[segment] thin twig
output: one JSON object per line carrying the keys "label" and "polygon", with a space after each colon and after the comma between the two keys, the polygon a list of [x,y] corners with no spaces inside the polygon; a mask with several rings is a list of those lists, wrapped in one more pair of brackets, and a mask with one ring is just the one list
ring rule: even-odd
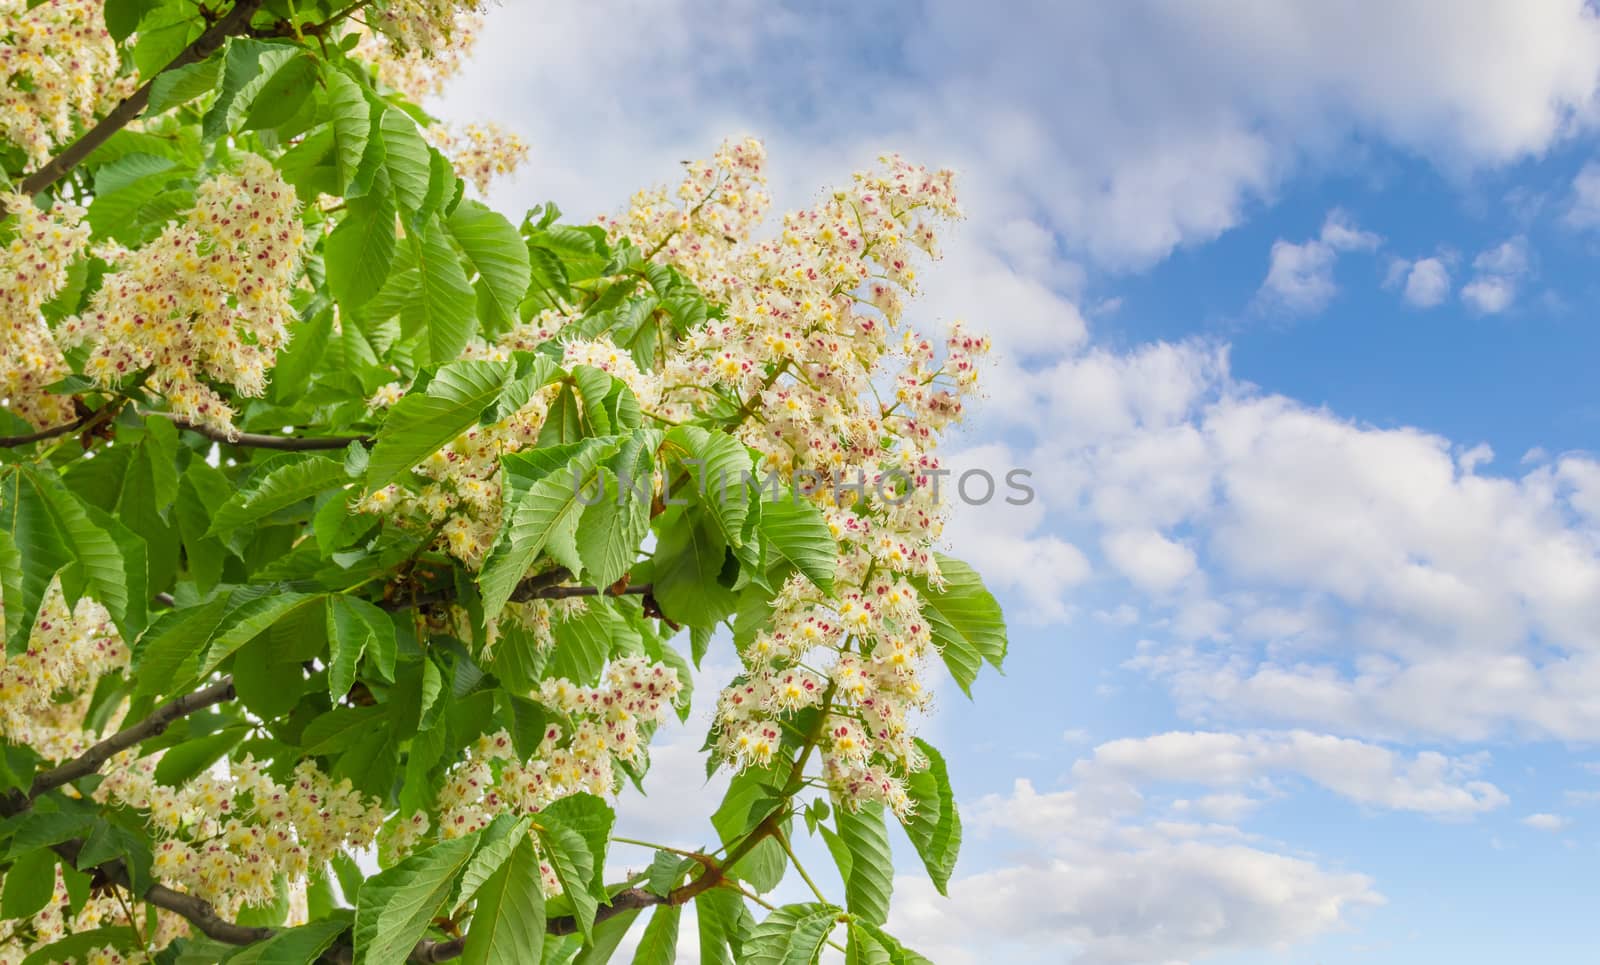
{"label": "thin twig", "polygon": [[369,444],[373,439],[364,436],[330,437],[303,437],[284,435],[241,433],[230,434],[222,430],[201,424],[174,420],[174,424],[179,428],[196,433],[221,444],[285,451],[320,451],[345,449],[352,443]]}

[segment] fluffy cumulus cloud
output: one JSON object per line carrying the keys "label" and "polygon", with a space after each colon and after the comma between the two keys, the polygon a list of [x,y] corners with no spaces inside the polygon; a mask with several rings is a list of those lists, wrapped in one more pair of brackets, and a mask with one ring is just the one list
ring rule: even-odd
{"label": "fluffy cumulus cloud", "polygon": [[[1487,811],[1504,805],[1509,799],[1495,785],[1475,778],[1481,763],[1428,751],[1409,757],[1386,747],[1357,740],[1299,730],[1261,733],[1177,732],[1107,742],[1074,768],[1074,776],[1082,783],[1125,782],[1132,787],[1149,781],[1226,788],[1260,785],[1276,774],[1298,776],[1360,805],[1444,816],[1460,816]],[[1243,801],[1226,799],[1209,803],[1202,798],[1200,810],[1247,807]]]}
{"label": "fluffy cumulus cloud", "polygon": [[1541,812],[1528,815],[1521,820],[1524,825],[1535,830],[1547,832],[1555,832],[1563,830],[1569,826],[1571,822],[1568,818],[1552,813],[1545,813]]}
{"label": "fluffy cumulus cloud", "polygon": [[1272,245],[1268,273],[1261,287],[1261,295],[1271,306],[1280,306],[1296,313],[1315,313],[1325,308],[1338,291],[1334,277],[1334,266],[1341,252],[1376,249],[1381,240],[1377,235],[1358,229],[1343,212],[1335,211],[1329,214],[1318,237],[1301,243],[1278,240]]}
{"label": "fluffy cumulus cloud", "polygon": [[1600,709],[1590,697],[1600,682],[1600,464],[1580,453],[1526,463],[1513,475],[1487,470],[1488,452],[1414,429],[1369,427],[1236,382],[1228,374],[1225,351],[1204,343],[1156,344],[1119,357],[1089,353],[1041,370],[1011,391],[1033,398],[1032,408],[1065,413],[1023,458],[1040,471],[1046,517],[1083,547],[1092,547],[1165,617],[1128,666],[1169,684],[1186,712],[1201,720],[1269,720],[1390,736],[1476,739],[1503,732],[1571,739],[1600,739]]}
{"label": "fluffy cumulus cloud", "polygon": [[[558,2],[496,10],[482,53],[451,97],[460,112],[491,113],[517,124],[536,148],[522,187],[531,202],[552,195],[584,212],[616,198],[614,186],[665,178],[675,162],[730,129],[755,128],[823,171],[858,162],[885,144],[963,167],[993,218],[1045,217],[1073,249],[1104,265],[1146,264],[1179,245],[1208,240],[1238,223],[1252,200],[1269,197],[1290,171],[1333,154],[1353,136],[1376,136],[1456,170],[1503,164],[1540,153],[1565,134],[1592,122],[1600,52],[1600,24],[1584,0],[1463,0],[1355,0],[1351,3],[1207,4],[1064,2],[985,5],[939,0],[911,8],[880,2],[834,7],[826,18],[743,0],[677,0],[664,4]],[[591,70],[595,50],[606,51],[606,70]]]}
{"label": "fluffy cumulus cloud", "polygon": [[1396,259],[1391,262],[1385,287],[1399,289],[1406,304],[1419,309],[1433,308],[1441,304],[1449,297],[1452,285],[1450,257],[1437,255],[1414,260]]}
{"label": "fluffy cumulus cloud", "polygon": [[1495,314],[1507,310],[1515,299],[1520,281],[1530,272],[1529,250],[1526,239],[1520,235],[1482,253],[1473,260],[1474,277],[1462,287],[1461,298],[1471,309],[1484,314]]}
{"label": "fluffy cumulus cloud", "polygon": [[[955,965],[993,960],[1059,962],[1067,951],[1076,965],[1132,965],[1185,961],[1235,949],[1280,946],[1349,926],[1362,909],[1383,902],[1368,876],[1327,867],[1308,856],[1279,853],[1231,825],[1199,824],[1142,813],[1137,798],[1109,798],[1080,788],[1042,794],[1024,779],[1008,794],[987,796],[968,811],[980,842],[1002,837],[1023,847],[1027,856],[1014,865],[959,877],[950,884],[951,901],[942,900],[921,877],[898,878],[891,928],[916,937],[919,951]],[[984,947],[974,947],[970,935],[983,933]]]}

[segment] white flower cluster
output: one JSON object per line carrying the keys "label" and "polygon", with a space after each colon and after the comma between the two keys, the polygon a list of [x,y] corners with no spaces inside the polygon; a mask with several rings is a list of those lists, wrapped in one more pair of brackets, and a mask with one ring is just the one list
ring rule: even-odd
{"label": "white flower cluster", "polygon": [[69,609],[58,580],[52,582],[45,595],[26,648],[18,654],[0,655],[0,736],[13,743],[31,747],[49,759],[60,760],[80,752],[88,741],[82,729],[87,700],[101,677],[127,667],[129,652],[105,608],[90,598],[81,598]]}
{"label": "white flower cluster", "polygon": [[270,902],[276,894],[277,877],[303,878],[311,867],[320,867],[342,848],[358,850],[371,845],[385,817],[380,807],[354,790],[346,780],[335,783],[309,760],[299,763],[288,782],[278,783],[252,758],[231,762],[227,776],[208,772],[177,788],[157,784],[153,778],[159,755],[129,760],[130,751],[105,767],[106,777],[95,796],[147,811],[156,839],[152,872],[158,879],[206,899],[229,917],[245,904]]}
{"label": "white flower cluster", "polygon": [[[742,765],[768,761],[778,746],[781,718],[801,708],[828,703],[820,738],[828,781],[849,805],[872,799],[906,812],[905,775],[921,767],[906,720],[929,699],[918,674],[933,646],[910,575],[939,580],[932,549],[943,527],[935,446],[976,386],[977,360],[990,345],[956,326],[944,341],[941,361],[933,341],[900,326],[904,300],[917,290],[913,251],[936,257],[938,241],[930,220],[959,217],[949,171],[930,172],[891,155],[813,209],[787,214],[778,238],[752,241],[766,209],[764,154],[758,142],[727,143],[711,160],[692,164],[673,201],[665,190],[640,193],[626,216],[604,222],[613,238],[625,238],[681,271],[727,310],[668,349],[657,416],[684,419],[720,396],[740,398],[749,417],[737,431],[781,477],[829,480],[812,496],[824,510],[839,550],[835,594],[827,599],[802,579],[792,580],[776,598],[772,632],[759,634],[744,655],[748,672],[724,693],[719,704],[719,752]],[[886,382],[895,388],[892,401],[881,400],[875,387]]]}
{"label": "white flower cluster", "polygon": [[116,44],[103,25],[102,4],[91,0],[0,0],[0,139],[20,147],[34,166],[45,163],[57,149],[70,142],[114,101],[131,90],[130,78],[118,78],[120,62]]}
{"label": "white flower cluster", "polygon": [[154,241],[134,251],[112,247],[101,254],[120,268],[106,276],[83,315],[64,321],[59,332],[63,345],[91,344],[85,373],[108,387],[135,373],[149,369],[147,387],[163,395],[177,418],[234,433],[233,409],[214,386],[222,384],[243,397],[262,395],[278,349],[288,340],[288,321],[295,316],[288,296],[298,273],[305,237],[294,192],[264,158],[247,154],[238,157],[236,172],[218,174],[199,185],[195,206],[182,222],[169,225]]}
{"label": "white flower cluster", "polygon": [[0,229],[9,232],[10,238],[0,253],[0,276],[6,280],[0,287],[0,404],[28,423],[42,429],[67,422],[73,415],[68,397],[45,392],[47,386],[69,374],[69,369],[40,309],[59,294],[68,282],[68,271],[88,243],[89,227],[83,223],[83,208],[57,200],[48,211],[39,211],[27,197],[13,195],[0,198],[0,208],[11,216]]}

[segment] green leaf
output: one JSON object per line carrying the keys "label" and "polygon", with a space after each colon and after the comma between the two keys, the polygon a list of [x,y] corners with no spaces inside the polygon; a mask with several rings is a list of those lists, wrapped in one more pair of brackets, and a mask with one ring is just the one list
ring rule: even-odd
{"label": "green leaf", "polygon": [[306,104],[316,87],[319,73],[317,61],[307,53],[290,57],[269,74],[266,69],[239,99],[250,106],[244,116],[243,130],[258,130],[275,128],[290,121]]}
{"label": "green leaf", "polygon": [[880,925],[887,920],[893,886],[893,862],[882,805],[874,803],[853,811],[843,807],[834,807],[839,836],[850,853],[849,868],[841,868],[845,883],[847,906],[852,913],[869,922]]}
{"label": "green leaf", "polygon": [[625,622],[615,609],[597,602],[581,612],[562,620],[553,622],[551,629],[555,642],[554,650],[545,668],[547,677],[564,677],[586,687],[598,684],[605,665],[612,653],[613,641],[630,632]]}
{"label": "green leaf", "polygon": [[472,899],[485,884],[511,858],[513,850],[528,837],[530,832],[530,821],[525,818],[512,818],[506,814],[499,814],[479,834],[479,845],[466,866],[460,880],[458,890],[451,903],[457,905]]}
{"label": "green leaf", "polygon": [[561,884],[564,892],[572,904],[579,929],[585,938],[592,941],[594,921],[599,902],[590,889],[590,883],[595,871],[595,859],[582,835],[575,830],[542,816],[538,833],[541,849]]}
{"label": "green leaf", "polygon": [[86,956],[99,948],[110,946],[120,950],[129,950],[137,946],[138,938],[131,927],[122,926],[96,928],[78,932],[35,950],[22,961],[22,965],[54,965],[71,960],[86,960]]}
{"label": "green leaf", "polygon": [[937,561],[944,586],[935,588],[923,577],[914,577],[912,582],[922,595],[922,612],[929,622],[932,638],[951,673],[963,691],[970,697],[970,687],[985,659],[999,670],[1007,649],[1006,627],[1000,606],[984,586],[977,572],[964,562],[938,554]]}
{"label": "green leaf", "polygon": [[380,290],[389,276],[396,250],[396,210],[394,200],[388,192],[373,192],[365,196],[349,199],[345,216],[324,241],[324,258],[329,288],[343,312],[352,318]]}
{"label": "green leaf", "polygon": [[239,117],[245,114],[256,96],[274,74],[297,56],[299,50],[293,45],[272,43],[241,37],[231,37],[224,53],[220,84],[216,98],[202,122],[203,139],[210,141],[227,134]]}
{"label": "green leaf", "polygon": [[148,226],[134,223],[140,210],[155,199],[181,171],[172,159],[144,153],[132,153],[96,170],[94,177],[94,198],[88,209],[88,220],[96,235],[132,242]]}
{"label": "green leaf", "polygon": [[716,522],[726,543],[731,546],[741,545],[744,522],[749,511],[749,488],[746,480],[752,470],[751,457],[740,441],[724,432],[695,426],[677,426],[667,433],[665,444],[684,454],[679,458],[693,485],[693,491],[673,494],[679,498],[692,498],[705,507]]}
{"label": "green leaf", "polygon": [[653,453],[660,443],[661,435],[657,430],[641,430],[629,437],[605,465],[597,500],[583,509],[576,537],[576,547],[588,583],[600,587],[610,586],[626,574],[638,556],[641,544],[649,531],[654,462]]}
{"label": "green leaf", "polygon": [[592,937],[585,936],[585,942],[579,954],[573,961],[572,965],[603,965],[610,959],[638,916],[639,909],[631,909],[611,917],[594,927]]}
{"label": "green leaf", "polygon": [[130,36],[137,28],[141,19],[162,4],[160,0],[105,0],[103,12],[106,29],[119,44]]}
{"label": "green leaf", "polygon": [[211,640],[198,669],[199,674],[208,673],[226,658],[277,622],[287,618],[300,608],[320,599],[320,595],[300,592],[282,592],[254,598],[231,610],[223,620]]}
{"label": "green leaf", "polygon": [[909,949],[885,932],[879,927],[863,921],[855,921],[850,924],[846,961],[846,965],[933,965],[928,959]]}
{"label": "green leaf", "polygon": [[913,812],[902,824],[937,890],[944,895],[958,857],[962,838],[961,823],[944,758],[932,745],[918,737],[915,745],[929,761],[928,767],[909,776],[907,783],[907,792],[913,803]]}
{"label": "green leaf", "polygon": [[409,239],[417,265],[419,285],[413,298],[402,313],[402,322],[408,334],[422,333],[428,361],[437,364],[456,359],[478,329],[475,307],[476,295],[468,280],[460,259],[449,243],[445,230],[437,219],[431,219],[420,234],[411,234]]}
{"label": "green leaf", "polygon": [[454,362],[441,366],[421,393],[414,391],[403,397],[393,406],[380,429],[368,463],[366,485],[370,491],[382,487],[480,422],[485,412],[499,400],[514,372],[514,363],[473,360]]}
{"label": "green leaf", "polygon": [[413,215],[422,212],[427,200],[431,166],[430,150],[415,124],[403,111],[386,111],[380,124],[385,148],[385,166],[396,198],[403,209]]}
{"label": "green leaf", "polygon": [[228,499],[216,512],[207,535],[223,539],[235,531],[335,487],[343,488],[349,481],[342,461],[319,456],[303,455],[275,463],[270,470],[253,475],[245,486]]}
{"label": "green leaf", "polygon": [[420,939],[451,893],[457,878],[472,855],[477,843],[477,835],[469,835],[442,842],[412,855],[394,866],[367,880],[361,888],[357,901],[354,928],[355,965],[389,965],[403,962]]}
{"label": "green leaf", "polygon": [[55,574],[71,561],[70,551],[54,522],[43,495],[21,472],[13,471],[8,478],[0,478],[0,524],[5,527],[5,539],[0,544],[0,577],[3,581],[7,653],[16,653],[26,648],[45,595]]}
{"label": "green leaf", "polygon": [[468,965],[513,965],[536,960],[540,957],[545,934],[545,911],[539,856],[530,837],[524,836],[512,850],[510,856],[477,892],[477,899],[461,960]]}
{"label": "green leaf", "polygon": [[3,893],[0,893],[0,917],[13,922],[33,917],[48,904],[54,891],[57,856],[49,847],[41,847],[23,854],[15,859],[5,873]]}
{"label": "green leaf", "polygon": [[57,530],[71,548],[74,561],[63,573],[62,584],[69,602],[76,598],[78,588],[104,606],[126,641],[135,639],[144,628],[147,582],[142,542],[108,514],[82,501],[53,478],[31,475],[34,484],[44,496]]}
{"label": "green leaf", "polygon": [[147,109],[150,115],[158,114],[212,91],[216,87],[223,64],[223,55],[219,52],[203,60],[157,74],[152,83]]}
{"label": "green leaf", "polygon": [[713,888],[695,897],[695,907],[702,965],[734,965],[742,959],[742,947],[754,924],[742,896],[729,889]]}
{"label": "green leaf", "polygon": [[336,702],[343,699],[354,683],[356,669],[362,656],[370,651],[380,670],[392,676],[395,657],[395,639],[393,625],[384,612],[369,602],[340,594],[327,597],[326,622],[329,645],[328,690],[330,699]]}
{"label": "green leaf", "polygon": [[527,248],[516,228],[503,216],[476,201],[465,200],[450,214],[447,224],[450,235],[466,254],[467,261],[478,273],[491,316],[484,320],[496,328],[508,329],[520,321],[517,310],[529,287],[531,274]]}
{"label": "green leaf", "polygon": [[677,942],[682,909],[682,905],[659,905],[654,910],[638,945],[633,961],[634,965],[671,965],[676,959]]}
{"label": "green leaf", "polygon": [[502,461],[509,473],[521,466],[542,474],[504,510],[506,522],[478,577],[486,620],[497,617],[514,590],[541,552],[549,549],[552,557],[575,573],[582,569],[575,546],[576,530],[584,508],[579,494],[594,484],[601,462],[615,454],[624,440],[620,437],[585,439],[576,446],[563,469],[543,474],[540,458],[524,452],[507,456]]}
{"label": "green leaf", "polygon": [[310,965],[319,960],[321,956],[351,924],[342,916],[312,921],[304,925],[281,931],[266,941],[246,947],[226,960],[229,965]]}
{"label": "green leaf", "polygon": [[841,912],[836,906],[818,903],[784,905],[773,912],[754,929],[745,945],[745,965],[807,965],[816,961]]}
{"label": "green leaf", "polygon": [[235,747],[250,731],[249,725],[240,724],[181,743],[166,750],[155,768],[154,779],[159,784],[169,786],[179,785],[200,774]]}
{"label": "green leaf", "polygon": [[831,592],[837,556],[837,545],[819,509],[812,503],[793,497],[762,504],[758,527],[770,550],[787,560],[824,592]]}
{"label": "green leaf", "polygon": [[351,185],[366,153],[372,124],[369,105],[359,84],[340,70],[331,67],[324,71],[324,81],[327,85],[337,184],[341,194],[346,192]]}
{"label": "green leaf", "polygon": [[733,612],[737,605],[737,595],[719,580],[727,561],[727,548],[721,532],[708,513],[683,511],[676,507],[657,519],[657,543],[654,555],[654,594],[667,618],[692,627],[711,627]]}

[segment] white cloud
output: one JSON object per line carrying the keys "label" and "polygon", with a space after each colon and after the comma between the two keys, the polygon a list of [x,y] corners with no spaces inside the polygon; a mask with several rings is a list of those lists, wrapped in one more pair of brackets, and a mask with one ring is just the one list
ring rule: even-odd
{"label": "white cloud", "polygon": [[[1017,866],[967,875],[951,882],[949,900],[941,899],[920,875],[898,878],[890,926],[926,955],[959,965],[989,960],[997,953],[1008,960],[1060,961],[1062,951],[1073,950],[1075,965],[1118,965],[1185,961],[1233,949],[1281,947],[1348,925],[1350,912],[1383,902],[1367,876],[1328,869],[1306,857],[1285,855],[1250,843],[1248,837],[1232,827],[1158,820],[1137,821],[1137,801],[1087,800],[1076,790],[1040,794],[1024,779],[1007,796],[988,795],[969,810],[974,827],[983,834],[1005,833],[1029,843],[1028,856]],[[985,935],[982,948],[973,944],[972,934]]]}
{"label": "white cloud", "polygon": [[1404,298],[1407,303],[1417,308],[1429,308],[1439,305],[1449,295],[1451,283],[1448,269],[1440,258],[1431,257],[1413,261],[1406,276]]}
{"label": "white cloud", "polygon": [[1509,308],[1515,299],[1519,283],[1530,270],[1528,246],[1525,237],[1517,236],[1477,256],[1473,261],[1474,277],[1461,289],[1461,297],[1473,310],[1485,314],[1499,313]]}
{"label": "white cloud", "polygon": [[1377,235],[1360,230],[1343,213],[1336,210],[1329,213],[1318,237],[1298,244],[1279,239],[1272,246],[1268,273],[1261,289],[1261,296],[1268,304],[1277,305],[1298,313],[1314,313],[1324,309],[1338,291],[1332,274],[1340,252],[1374,250],[1381,240]]}
{"label": "white cloud", "polygon": [[1522,823],[1528,827],[1539,831],[1552,832],[1560,831],[1569,826],[1570,820],[1563,816],[1551,813],[1534,813],[1523,818]]}
{"label": "white cloud", "polygon": [[1196,570],[1195,554],[1189,548],[1152,530],[1120,530],[1103,537],[1102,544],[1111,563],[1125,576],[1137,585],[1150,592],[1163,592],[1175,589]]}
{"label": "white cloud", "polygon": [[1600,162],[1591,161],[1584,166],[1574,178],[1572,186],[1572,197],[1566,216],[1567,222],[1575,227],[1588,228],[1600,226]]}
{"label": "white cloud", "polygon": [[1074,777],[1082,784],[1119,780],[1133,785],[1157,781],[1225,788],[1251,785],[1278,774],[1295,774],[1357,803],[1379,808],[1419,812],[1439,816],[1460,816],[1491,810],[1507,803],[1507,796],[1492,784],[1474,778],[1478,763],[1427,751],[1408,757],[1385,747],[1352,739],[1303,731],[1267,733],[1170,732],[1149,737],[1121,739],[1098,746],[1091,757],[1074,767]]}
{"label": "white cloud", "polygon": [[[1592,9],[1577,0],[1534,0],[1509,6],[1497,0],[1357,0],[1335,7],[1306,0],[1273,4],[1184,5],[1154,2],[973,5],[962,0],[933,0],[911,17],[877,4],[834,8],[831,18],[776,10],[750,0],[675,0],[641,9],[635,2],[554,2],[495,9],[474,62],[447,100],[447,114],[496,117],[518,126],[535,147],[530,170],[506,196],[532,201],[552,195],[579,213],[611,204],[635,184],[658,181],[724,131],[767,133],[792,166],[779,194],[792,204],[796,170],[809,193],[819,171],[836,175],[887,145],[964,168],[975,209],[994,221],[1039,213],[1070,247],[1105,265],[1147,264],[1182,244],[1206,241],[1238,223],[1251,202],[1269,200],[1287,172],[1337,155],[1353,135],[1395,144],[1450,170],[1470,170],[1534,156],[1592,120],[1600,35]],[[894,37],[891,57],[861,58],[856,44],[880,36]],[[582,97],[527,96],[569,89],[574,76],[584,76]],[[608,71],[586,71],[595,50],[606,51]],[[717,24],[714,56],[708,56],[703,25]]]}

